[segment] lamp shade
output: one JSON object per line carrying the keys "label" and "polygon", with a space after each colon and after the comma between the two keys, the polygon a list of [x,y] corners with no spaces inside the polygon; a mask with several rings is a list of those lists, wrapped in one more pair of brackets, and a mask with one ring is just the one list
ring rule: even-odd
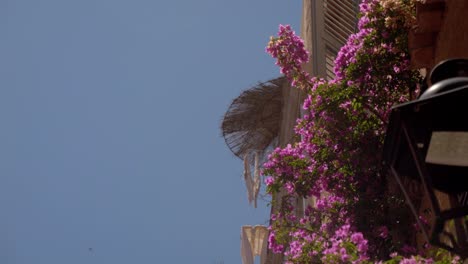
{"label": "lamp shade", "polygon": [[[384,145],[383,158],[384,164],[397,181],[418,224],[422,231],[426,241],[468,258],[468,222],[466,218],[468,211],[467,197],[468,193],[468,77],[456,77],[441,81],[431,87],[416,100],[392,107]],[[420,205],[413,203],[410,195],[403,182],[402,178],[409,178],[420,182],[430,203],[431,226],[427,232],[420,218]],[[441,199],[442,195],[448,199]]]}
{"label": "lamp shade", "polygon": [[386,164],[391,164],[400,175],[416,179],[420,177],[413,155],[410,148],[414,145],[416,154],[425,164],[429,178],[426,179],[438,190],[449,193],[458,193],[468,191],[468,77],[457,77],[456,83],[458,88],[454,88],[453,82],[449,83],[452,89],[446,89],[443,85],[438,88],[439,92],[431,91],[432,87],[426,92],[430,95],[422,96],[416,100],[395,106],[391,113],[384,146],[384,160]]}

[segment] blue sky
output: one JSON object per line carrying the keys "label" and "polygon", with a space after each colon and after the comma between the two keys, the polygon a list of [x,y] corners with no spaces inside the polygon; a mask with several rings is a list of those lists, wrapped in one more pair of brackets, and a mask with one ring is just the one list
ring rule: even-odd
{"label": "blue sky", "polygon": [[263,50],[270,36],[275,34],[279,23],[291,24],[298,32],[302,1],[258,0],[219,1],[91,0],[2,0],[0,4],[0,258],[1,264],[164,263],[240,263],[239,247],[240,226],[267,223],[269,210],[263,201],[256,210],[248,205],[242,174],[242,162],[231,154],[220,135],[219,127],[223,115],[232,100],[244,90],[255,84],[278,76],[279,72],[272,60]]}

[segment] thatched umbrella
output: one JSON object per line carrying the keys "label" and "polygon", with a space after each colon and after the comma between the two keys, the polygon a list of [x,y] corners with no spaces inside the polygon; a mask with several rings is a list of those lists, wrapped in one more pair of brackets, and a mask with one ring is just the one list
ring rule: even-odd
{"label": "thatched umbrella", "polygon": [[281,116],[283,100],[282,89],[286,79],[283,76],[257,85],[250,89],[243,92],[240,96],[233,100],[223,119],[221,127],[222,133],[226,143],[230,150],[238,157],[244,161],[244,179],[247,187],[249,203],[256,207],[260,186],[260,169],[262,162],[266,159],[265,154],[272,148],[276,146],[277,138],[280,128]]}
{"label": "thatched umbrella", "polygon": [[233,100],[223,119],[221,127],[222,133],[228,147],[236,156],[242,159],[247,155],[253,153],[257,153],[263,155],[266,149],[274,142],[278,135],[280,125],[282,105],[282,90],[281,88],[285,81],[285,77],[281,77],[259,84],[243,92],[240,96]]}

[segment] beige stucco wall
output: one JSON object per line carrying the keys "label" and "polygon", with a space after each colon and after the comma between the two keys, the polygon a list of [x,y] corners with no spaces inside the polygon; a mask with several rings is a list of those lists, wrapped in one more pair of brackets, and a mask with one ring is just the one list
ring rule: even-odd
{"label": "beige stucco wall", "polygon": [[[298,89],[294,88],[287,84],[285,84],[282,89],[284,100],[281,119],[281,125],[279,133],[279,145],[283,147],[293,142],[295,137],[294,128],[296,124],[296,120],[300,117],[302,104],[304,97],[304,93]],[[303,9],[301,21],[301,36],[304,41],[305,46],[310,54],[310,59],[312,56],[312,35],[311,0],[303,0]],[[270,251],[268,251],[267,262],[269,264],[278,264],[282,263],[282,254],[274,254]],[[312,68],[312,64],[310,63],[304,65],[304,69],[311,73]],[[302,201],[299,199],[298,204],[299,210],[302,210]],[[282,196],[280,193],[275,199],[279,202]],[[272,208],[272,212],[274,212],[276,208]]]}
{"label": "beige stucco wall", "polygon": [[307,72],[312,73],[312,66],[313,50],[312,41],[313,35],[312,12],[312,1],[310,0],[303,0],[303,5],[301,23],[301,37],[304,41],[305,48],[309,51],[309,61],[308,63],[304,65],[304,68]]}

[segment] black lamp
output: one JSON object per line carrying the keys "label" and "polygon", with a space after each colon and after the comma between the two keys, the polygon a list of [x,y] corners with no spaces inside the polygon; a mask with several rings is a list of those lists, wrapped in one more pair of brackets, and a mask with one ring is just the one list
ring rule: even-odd
{"label": "black lamp", "polygon": [[[463,257],[468,257],[468,204],[467,200],[468,194],[468,76],[468,60],[460,59],[443,61],[435,67],[429,76],[432,84],[418,99],[393,107],[391,112],[384,145],[383,163],[397,181],[417,222],[421,229],[426,240],[433,245],[446,249]],[[402,179],[408,178],[419,182],[430,201],[431,220],[428,231],[419,216],[418,209],[418,204],[413,203]],[[446,197],[447,201],[443,202],[441,197]]]}

